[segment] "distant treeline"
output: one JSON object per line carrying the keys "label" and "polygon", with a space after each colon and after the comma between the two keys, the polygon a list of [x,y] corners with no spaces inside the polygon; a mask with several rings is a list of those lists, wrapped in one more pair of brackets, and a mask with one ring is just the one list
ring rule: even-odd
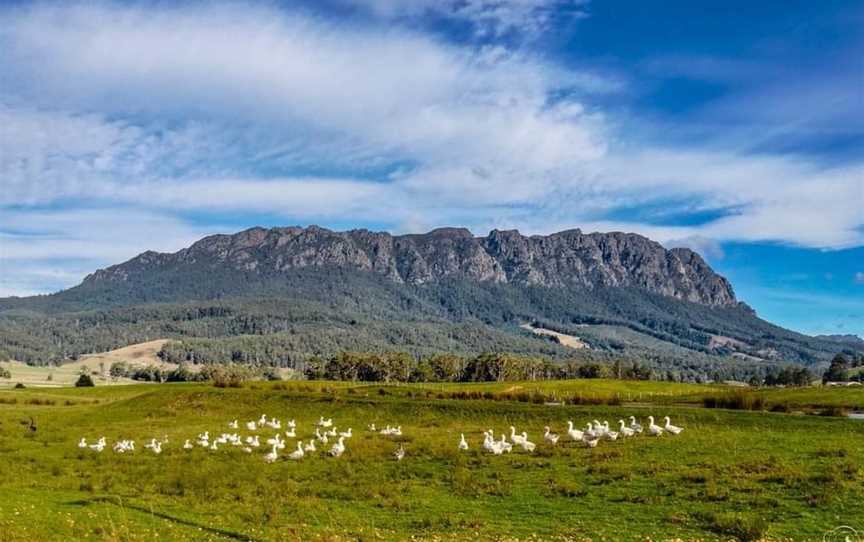
{"label": "distant treeline", "polygon": [[165,369],[154,365],[138,366],[132,366],[123,361],[113,363],[110,368],[109,373],[112,378],[129,378],[133,380],[147,382],[212,382],[219,383],[224,381],[239,382],[255,379],[264,380],[281,380],[279,373],[274,367],[259,367],[229,363],[225,364],[213,364],[200,367],[199,370],[190,370],[189,365],[184,363],[173,369]]}
{"label": "distant treeline", "polygon": [[[438,354],[418,359],[405,352],[343,352],[329,357],[314,357],[304,365],[302,375],[309,380],[356,381],[363,382],[495,382],[537,380],[613,378],[627,380],[653,380],[682,381],[681,375],[673,371],[661,372],[650,366],[633,361],[617,360],[611,363],[574,360],[555,362],[541,358],[501,353],[486,353],[474,356],[462,356],[450,354]],[[202,365],[191,371],[189,363],[183,362],[176,368],[166,369],[155,366],[133,366],[117,361],[110,368],[110,376],[114,378],[124,377],[146,382],[193,382],[197,381],[238,382],[255,379],[272,380],[282,379],[277,368],[265,365],[236,363],[214,363]],[[755,386],[805,386],[812,383],[816,376],[806,368],[797,366],[771,367],[763,377],[753,376],[748,383]]]}
{"label": "distant treeline", "polygon": [[[446,354],[434,355],[418,360],[406,353],[398,352],[369,353],[344,352],[327,358],[315,357],[306,363],[304,373],[308,379],[383,382],[493,382],[527,380],[544,380],[574,378],[595,378],[613,376],[612,367],[599,363],[571,362],[555,363],[546,359],[498,353],[486,353],[474,356],[462,356]],[[631,363],[622,372],[622,378],[650,379],[653,375],[652,368]]]}

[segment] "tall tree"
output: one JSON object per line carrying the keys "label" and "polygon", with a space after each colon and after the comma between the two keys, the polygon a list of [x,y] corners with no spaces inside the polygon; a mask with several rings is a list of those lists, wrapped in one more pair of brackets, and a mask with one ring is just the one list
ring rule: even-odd
{"label": "tall tree", "polygon": [[848,360],[841,354],[837,354],[832,360],[828,370],[823,374],[823,383],[830,382],[844,382],[849,380],[849,376],[848,372],[849,366]]}

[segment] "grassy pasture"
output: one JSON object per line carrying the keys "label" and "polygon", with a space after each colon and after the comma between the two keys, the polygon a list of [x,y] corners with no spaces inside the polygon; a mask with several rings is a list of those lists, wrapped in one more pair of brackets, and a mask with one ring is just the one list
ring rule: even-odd
{"label": "grassy pasture", "polygon": [[[398,540],[658,540],[822,540],[823,533],[838,525],[852,525],[864,533],[864,422],[839,418],[700,408],[667,404],[631,405],[549,406],[530,402],[438,399],[435,391],[416,386],[362,386],[328,383],[285,382],[272,384],[258,383],[239,389],[220,389],[198,383],[0,391],[0,540]],[[283,458],[269,466],[262,461],[263,450],[248,456],[237,449],[183,451],[180,444],[202,431],[229,432],[227,421],[255,419],[262,413],[298,421],[298,436],[305,440],[319,415],[332,416],[339,428],[354,428],[344,456],[336,460],[320,453],[296,463]],[[568,444],[551,447],[541,442],[543,424],[563,433],[569,418],[580,425],[595,418],[612,422],[631,414],[641,417],[668,414],[687,430],[677,437],[603,442],[594,450]],[[496,457],[480,452],[481,432],[488,427],[504,433],[511,424],[528,431],[539,450]],[[77,449],[78,438],[136,438],[139,448],[132,456]],[[402,424],[404,437],[393,439],[363,431],[370,424]],[[140,449],[146,439],[165,435],[170,440],[160,457]],[[473,447],[467,454],[455,450],[461,431]],[[390,457],[400,441],[408,452],[402,463]],[[547,383],[572,390],[586,383]],[[660,383],[618,383],[624,385],[666,386]],[[37,423],[35,433],[28,428],[31,417]],[[691,393],[672,384],[673,393]],[[291,438],[282,457],[294,447]]]}

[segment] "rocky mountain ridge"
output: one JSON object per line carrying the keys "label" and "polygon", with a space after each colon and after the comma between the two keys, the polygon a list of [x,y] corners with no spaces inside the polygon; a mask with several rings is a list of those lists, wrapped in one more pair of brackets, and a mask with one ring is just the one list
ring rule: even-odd
{"label": "rocky mountain ridge", "polygon": [[583,233],[577,229],[546,235],[525,236],[514,230],[494,230],[484,237],[476,237],[465,228],[440,228],[424,234],[394,235],[362,229],[340,232],[310,225],[311,227],[253,228],[231,235],[212,235],[174,254],[146,252],[124,263],[95,272],[85,279],[84,284],[134,280],[137,275],[154,273],[162,269],[193,267],[226,267],[247,273],[272,276],[297,268],[332,267],[378,273],[398,283],[421,285],[449,278],[518,285],[557,287],[631,287],[708,306],[729,307],[740,305],[729,282],[715,272],[697,253],[685,248],[666,249],[658,243],[637,234],[625,233]]}

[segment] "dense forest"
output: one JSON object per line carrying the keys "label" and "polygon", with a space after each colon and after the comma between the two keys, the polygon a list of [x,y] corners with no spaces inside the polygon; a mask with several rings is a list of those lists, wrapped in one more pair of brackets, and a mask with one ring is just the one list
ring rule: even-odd
{"label": "dense forest", "polygon": [[[207,364],[231,362],[303,369],[312,358],[327,358],[345,351],[368,352],[403,351],[416,360],[438,354],[470,356],[491,352],[540,358],[559,364],[571,360],[612,364],[619,360],[652,367],[656,378],[672,377],[689,381],[764,378],[773,370],[793,363],[822,369],[838,351],[853,356],[863,350],[855,340],[805,336],[762,321],[745,307],[710,307],[629,288],[552,288],[451,280],[422,285],[398,284],[376,275],[339,269],[295,269],[279,277],[238,277],[234,274],[170,274],[123,285],[90,283],[50,296],[0,299],[0,359],[14,359],[33,364],[58,364],[88,354],[155,339],[174,339],[160,353],[165,360]],[[535,335],[519,327],[525,323],[577,336],[591,347],[577,352],[560,344],[553,338]]]}

